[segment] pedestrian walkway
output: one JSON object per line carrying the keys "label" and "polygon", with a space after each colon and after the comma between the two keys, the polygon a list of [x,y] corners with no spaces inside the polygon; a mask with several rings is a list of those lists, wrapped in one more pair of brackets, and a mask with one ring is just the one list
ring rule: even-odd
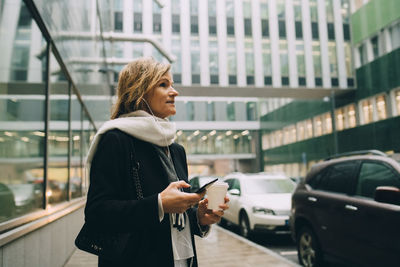
{"label": "pedestrian walkway", "polygon": [[[281,267],[292,266],[297,266],[296,264],[291,262],[272,251],[256,244],[233,233],[218,226],[213,226],[209,235],[205,238],[196,237],[196,242],[199,266],[200,267],[206,267],[210,266],[215,267],[242,267],[265,266]],[[77,249],[64,267],[97,267],[97,257]]]}

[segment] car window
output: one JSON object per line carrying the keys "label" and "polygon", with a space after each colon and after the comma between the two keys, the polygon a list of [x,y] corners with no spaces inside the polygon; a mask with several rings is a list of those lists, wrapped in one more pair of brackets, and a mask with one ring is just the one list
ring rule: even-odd
{"label": "car window", "polygon": [[319,175],[318,180],[313,183],[316,189],[338,193],[351,194],[354,192],[353,188],[353,179],[355,171],[358,165],[358,161],[350,161],[338,163],[329,167]]}
{"label": "car window", "polygon": [[364,162],[361,167],[357,185],[356,194],[362,196],[370,198],[374,198],[374,194],[376,187],[381,186],[394,186],[400,188],[400,178],[398,174],[394,173],[391,168],[381,163],[375,162]]}
{"label": "car window", "polygon": [[224,181],[227,183],[228,183],[228,190],[229,190],[233,189],[234,179],[228,179]]}
{"label": "car window", "polygon": [[238,179],[234,179],[233,187],[231,188],[236,189],[238,189],[240,192],[240,183]]}
{"label": "car window", "polygon": [[254,195],[255,194],[278,193],[291,193],[293,192],[295,188],[295,184],[292,180],[288,179],[250,179],[246,180],[246,193]]}

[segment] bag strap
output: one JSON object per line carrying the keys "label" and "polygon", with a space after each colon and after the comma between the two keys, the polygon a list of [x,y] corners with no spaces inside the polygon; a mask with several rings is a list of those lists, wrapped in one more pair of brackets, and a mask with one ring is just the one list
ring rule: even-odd
{"label": "bag strap", "polygon": [[131,147],[130,154],[131,172],[135,187],[137,200],[139,200],[143,199],[143,194],[139,176],[139,173],[138,173],[140,165],[135,156],[134,140],[131,136]]}

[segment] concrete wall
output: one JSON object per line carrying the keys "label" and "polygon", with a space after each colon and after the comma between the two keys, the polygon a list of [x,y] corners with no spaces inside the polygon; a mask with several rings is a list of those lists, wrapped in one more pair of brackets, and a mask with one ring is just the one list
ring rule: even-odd
{"label": "concrete wall", "polygon": [[0,248],[0,267],[62,267],[67,261],[72,254],[75,248],[74,241],[77,234],[83,224],[83,208],[81,208],[47,225],[20,238]]}

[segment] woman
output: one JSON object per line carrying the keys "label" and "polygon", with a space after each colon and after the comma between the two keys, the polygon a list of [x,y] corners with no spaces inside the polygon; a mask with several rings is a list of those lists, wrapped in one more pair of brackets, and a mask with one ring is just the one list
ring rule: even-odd
{"label": "woman", "polygon": [[[175,100],[178,92],[172,87],[173,83],[170,72],[170,65],[157,62],[150,58],[143,58],[134,61],[125,66],[120,73],[117,91],[118,98],[110,121],[106,122],[98,131],[89,150],[88,161],[90,168],[90,184],[85,212],[85,221],[94,223],[99,231],[110,233],[129,233],[129,239],[124,247],[124,252],[120,259],[112,259],[99,256],[99,266],[197,266],[194,234],[204,236],[209,230],[209,225],[218,222],[228,206],[224,204],[220,205],[221,210],[207,210],[207,199],[200,201],[205,194],[188,193],[190,186],[187,182],[188,171],[184,148],[174,142],[175,128],[166,118],[176,113]],[[138,172],[143,199],[137,199],[138,191],[133,185],[131,166],[133,161],[137,161],[139,167]],[[193,208],[197,203],[199,208]],[[134,160],[130,155],[134,154]]]}

